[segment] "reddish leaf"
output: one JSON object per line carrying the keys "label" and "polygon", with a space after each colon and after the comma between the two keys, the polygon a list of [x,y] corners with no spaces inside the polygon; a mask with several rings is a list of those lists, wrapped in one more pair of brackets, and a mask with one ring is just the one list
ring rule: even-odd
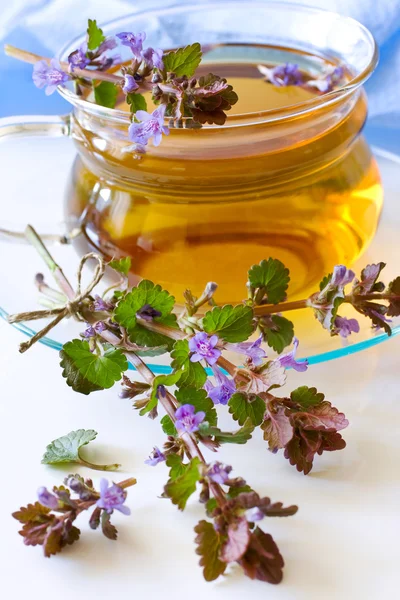
{"label": "reddish leaf", "polygon": [[246,493],[242,493],[236,498],[237,505],[244,509],[258,508],[267,516],[273,517],[274,516],[279,517],[292,516],[297,512],[298,508],[295,504],[285,508],[281,502],[271,503],[271,500],[267,497],[262,498],[254,491]]}
{"label": "reddish leaf", "polygon": [[293,428],[289,416],[286,415],[284,406],[279,406],[275,408],[271,407],[267,407],[267,417],[261,426],[264,433],[263,438],[268,442],[269,448],[272,452],[277,452],[277,450],[284,447],[289,442],[293,435]]}
{"label": "reddish leaf", "polygon": [[228,538],[223,546],[221,550],[221,559],[227,563],[238,561],[246,551],[250,541],[250,533],[248,524],[246,518],[243,517],[238,520],[230,524],[227,530],[227,534]]}
{"label": "reddish leaf", "polygon": [[327,401],[324,401],[306,411],[296,413],[295,418],[296,425],[304,429],[337,431],[346,428],[349,423],[344,414],[340,412]]}
{"label": "reddish leaf", "polygon": [[258,526],[251,535],[250,543],[246,552],[240,561],[239,561],[246,575],[252,579],[257,579],[274,584],[278,584],[282,580],[284,561],[271,535],[264,533]]}

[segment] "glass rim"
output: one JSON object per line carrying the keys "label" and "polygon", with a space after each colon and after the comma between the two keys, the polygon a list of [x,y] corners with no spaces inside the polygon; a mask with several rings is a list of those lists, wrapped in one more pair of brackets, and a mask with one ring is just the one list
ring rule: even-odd
{"label": "glass rim", "polygon": [[[342,15],[337,12],[315,7],[289,2],[283,3],[279,0],[272,0],[268,2],[252,1],[243,5],[243,0],[230,0],[223,3],[219,2],[200,2],[193,5],[185,4],[174,4],[165,8],[156,7],[127,14],[99,24],[104,29],[122,24],[129,19],[134,20],[149,16],[161,16],[175,14],[179,12],[189,13],[196,12],[203,8],[210,10],[224,7],[239,7],[245,10],[253,7],[270,10],[275,7],[284,8],[291,11],[324,15],[331,18],[335,18],[344,23],[350,23],[361,31],[371,46],[371,55],[368,63],[362,71],[334,90],[289,106],[266,110],[229,115],[224,125],[207,125],[205,129],[226,129],[234,127],[265,124],[271,122],[279,122],[315,111],[320,108],[330,107],[350,96],[367,81],[375,69],[379,59],[379,51],[375,38],[368,28],[352,17]],[[56,88],[61,96],[74,106],[80,108],[96,116],[115,122],[131,124],[130,113],[123,110],[101,106],[80,97],[63,84]],[[57,55],[57,60],[65,60],[67,51],[71,51],[71,47],[78,47],[85,40],[85,35],[81,34],[64,45]],[[164,121],[167,126],[171,117],[165,117]],[[293,47],[285,46],[289,49],[297,50]],[[183,117],[184,122],[189,117]]]}

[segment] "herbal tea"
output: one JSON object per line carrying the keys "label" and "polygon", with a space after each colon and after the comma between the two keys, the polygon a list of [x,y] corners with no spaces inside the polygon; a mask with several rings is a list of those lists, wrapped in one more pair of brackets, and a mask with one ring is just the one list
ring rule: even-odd
{"label": "herbal tea", "polygon": [[[73,132],[81,155],[74,165],[72,182],[67,195],[67,215],[79,218],[85,212],[85,232],[89,241],[108,255],[129,255],[132,259],[132,283],[143,277],[158,281],[179,299],[186,286],[199,295],[208,280],[220,283],[219,302],[237,302],[243,297],[243,274],[248,266],[270,256],[280,259],[291,271],[291,282],[288,293],[291,298],[302,296],[315,289],[323,274],[330,271],[335,264],[352,264],[373,237],[382,205],[382,190],[377,166],[361,133],[366,116],[366,100],[361,92],[350,103],[328,106],[278,121],[262,119],[262,111],[290,111],[291,106],[315,99],[317,91],[294,85],[279,87],[267,82],[256,65],[261,64],[269,66],[275,61],[297,63],[305,73],[321,72],[331,65],[315,56],[268,47],[226,46],[209,51],[196,75],[213,71],[226,78],[240,98],[228,113],[226,125],[219,127],[205,125],[202,129],[172,128],[160,148],[152,149],[144,156],[122,151],[114,131],[113,136],[87,120],[86,125],[76,121]],[[247,116],[246,127],[236,126],[237,119]],[[149,95],[147,111],[153,109]],[[124,103],[118,108],[130,110]]]}

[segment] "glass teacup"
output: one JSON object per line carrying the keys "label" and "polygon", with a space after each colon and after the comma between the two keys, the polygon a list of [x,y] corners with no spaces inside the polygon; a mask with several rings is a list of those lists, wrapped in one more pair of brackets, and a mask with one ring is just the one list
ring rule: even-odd
{"label": "glass teacup", "polygon": [[[170,127],[170,135],[157,147],[150,146],[143,157],[131,151],[127,132],[131,116],[122,104],[118,109],[104,108],[76,95],[68,85],[58,90],[74,107],[63,128],[73,139],[78,152],[67,189],[65,209],[68,222],[82,230],[77,242],[80,252],[94,247],[110,258],[129,255],[132,259],[131,284],[145,277],[161,284],[179,299],[186,288],[199,295],[207,281],[219,282],[218,302],[234,302],[242,300],[247,267],[269,256],[280,259],[292,272],[288,295],[294,299],[314,289],[324,274],[340,263],[352,265],[374,236],[382,204],[382,189],[376,163],[362,134],[368,108],[362,85],[374,70],[378,53],[371,34],[356,21],[325,11],[277,2],[222,3],[182,6],[131,15],[102,27],[107,36],[122,31],[147,32],[147,45],[169,49],[199,41],[205,50],[204,69],[235,80],[235,89],[246,98],[229,114],[225,124],[191,128],[184,122]],[[348,77],[344,85],[326,94],[301,97],[277,90],[262,80],[256,82],[240,75],[259,64],[276,64],[294,62],[307,72],[319,74],[328,66],[344,65]],[[72,41],[59,55],[62,61],[85,40],[83,36]],[[264,93],[275,94],[271,101],[260,109],[260,99]]]}

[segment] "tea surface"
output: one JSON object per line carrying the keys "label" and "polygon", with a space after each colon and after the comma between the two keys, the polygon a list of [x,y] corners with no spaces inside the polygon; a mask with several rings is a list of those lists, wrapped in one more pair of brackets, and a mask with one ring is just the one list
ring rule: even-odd
{"label": "tea surface", "polygon": [[[363,138],[353,133],[362,127],[365,116],[365,102],[361,99],[349,116],[326,136],[316,135],[303,144],[295,138],[283,149],[273,144],[259,156],[237,159],[222,156],[212,159],[204,152],[204,157],[192,160],[188,157],[158,159],[156,176],[150,186],[125,187],[108,183],[92,174],[79,159],[74,168],[74,180],[70,193],[68,211],[78,216],[90,200],[92,204],[88,234],[111,257],[114,249],[132,257],[133,280],[149,278],[163,285],[179,299],[187,287],[199,295],[207,281],[216,281],[220,287],[217,298],[219,302],[238,302],[245,296],[245,273],[249,266],[269,256],[280,259],[291,271],[290,297],[296,298],[313,290],[323,275],[340,263],[351,265],[371,239],[375,231],[382,202],[382,191],[377,167]],[[251,113],[293,105],[314,97],[313,93],[300,87],[277,87],[265,82],[254,63],[220,63],[204,66],[203,72],[213,71],[228,78],[241,99],[229,114]],[[153,157],[150,153],[137,162],[129,155],[124,166],[140,170],[146,166],[146,172],[151,174]],[[243,184],[232,187],[232,173],[243,171]],[[106,194],[107,201],[92,202],[95,188]],[[110,160],[117,172],[118,163],[112,153],[104,151],[104,158]],[[214,189],[210,183],[211,172],[220,174]],[[163,141],[163,152],[173,137],[173,133]],[[170,173],[175,175],[176,183],[168,184]],[[179,168],[182,174],[183,191],[179,186]],[[342,147],[332,155],[332,144]],[[245,178],[254,172],[250,185]],[[179,131],[186,136],[197,132]],[[307,154],[318,159],[307,160]],[[190,188],[191,179],[197,183]]]}

